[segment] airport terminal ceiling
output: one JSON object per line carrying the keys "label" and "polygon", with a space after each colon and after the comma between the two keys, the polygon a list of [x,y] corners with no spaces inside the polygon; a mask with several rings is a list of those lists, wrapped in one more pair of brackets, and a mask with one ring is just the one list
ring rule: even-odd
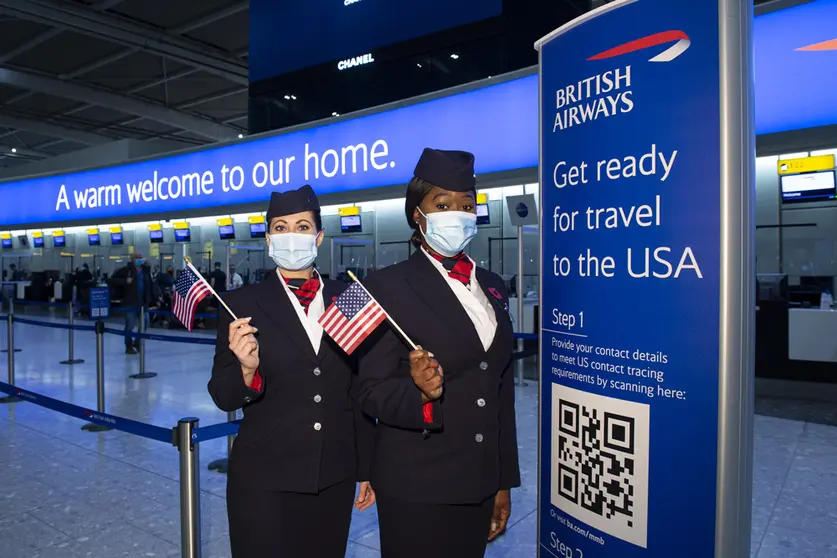
{"label": "airport terminal ceiling", "polygon": [[30,163],[125,139],[147,142],[151,151],[165,152],[232,139],[247,133],[248,92],[248,0],[203,0],[199,2],[169,2],[162,0],[1,0],[0,5],[0,174]]}

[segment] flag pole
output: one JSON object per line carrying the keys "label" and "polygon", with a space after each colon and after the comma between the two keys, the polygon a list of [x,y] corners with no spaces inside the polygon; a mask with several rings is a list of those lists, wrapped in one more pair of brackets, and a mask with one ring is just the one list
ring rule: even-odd
{"label": "flag pole", "polygon": [[403,330],[392,318],[387,311],[383,308],[366,288],[358,279],[352,271],[348,270],[347,271],[348,276],[363,289],[370,298],[380,306],[389,322],[403,338],[414,351],[418,349],[418,347]]}
{"label": "flag pole", "polygon": [[184,259],[189,269],[195,274],[199,281],[205,284],[211,293],[218,301],[230,315],[234,321],[238,319],[234,313],[218,294],[212,287],[199,271],[192,266],[191,260],[187,255]]}

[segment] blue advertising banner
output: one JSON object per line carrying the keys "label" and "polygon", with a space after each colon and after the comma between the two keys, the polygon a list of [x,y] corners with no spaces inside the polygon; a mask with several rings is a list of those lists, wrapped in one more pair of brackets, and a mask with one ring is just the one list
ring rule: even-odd
{"label": "blue advertising banner", "polygon": [[408,183],[420,154],[426,146],[470,150],[476,154],[476,170],[479,174],[537,167],[537,77],[528,77],[384,112],[273,136],[174,156],[106,168],[0,184],[0,200],[15,199],[22,203],[0,203],[0,228],[34,224],[56,224],[75,220],[100,218],[114,220],[125,217],[255,202],[267,202],[271,191],[284,191],[310,183],[320,195]]}
{"label": "blue advertising banner", "polygon": [[539,556],[561,558],[607,557],[708,558],[714,555],[718,432],[720,249],[720,144],[719,11],[717,2],[673,2],[669,0],[617,0],[566,25],[541,41],[541,132],[542,334]]}
{"label": "blue advertising banner", "polygon": [[95,320],[106,319],[110,317],[111,302],[110,301],[110,289],[107,287],[91,287],[89,291],[89,302],[90,311],[89,315],[90,319]]}

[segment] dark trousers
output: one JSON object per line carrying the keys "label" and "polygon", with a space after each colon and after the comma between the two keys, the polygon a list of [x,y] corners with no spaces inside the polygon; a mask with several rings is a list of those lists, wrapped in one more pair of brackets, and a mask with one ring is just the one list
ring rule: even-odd
{"label": "dark trousers", "polygon": [[236,488],[228,482],[227,491],[227,504],[232,554],[233,558],[344,558],[346,550],[355,493],[355,481],[347,481],[326,489],[315,495]]}
{"label": "dark trousers", "polygon": [[[125,336],[125,342],[126,348],[135,347],[139,348],[140,344],[140,340],[138,338],[132,337],[134,329],[139,329],[139,322],[140,312],[126,311],[125,314],[125,326],[124,330]],[[148,313],[146,310],[145,317],[145,327],[147,330],[148,324]]]}
{"label": "dark trousers", "polygon": [[479,504],[469,505],[453,505],[410,503],[383,497],[378,493],[377,500],[382,558],[482,558],[485,552],[494,503],[493,496]]}

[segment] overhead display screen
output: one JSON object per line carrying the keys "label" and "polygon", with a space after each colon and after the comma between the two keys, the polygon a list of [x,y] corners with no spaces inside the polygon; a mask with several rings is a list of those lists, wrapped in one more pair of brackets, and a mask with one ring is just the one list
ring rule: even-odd
{"label": "overhead display screen", "polygon": [[816,0],[809,3],[759,16],[755,19],[754,30],[755,56],[755,99],[757,134],[767,134],[837,124],[837,104],[834,100],[837,87],[837,0]]}
{"label": "overhead display screen", "polygon": [[781,185],[783,202],[788,203],[821,200],[834,199],[837,192],[835,189],[835,171],[830,171],[781,176]]}
{"label": "overhead display screen", "polygon": [[310,0],[300,1],[250,0],[250,53],[249,57],[250,79],[253,82],[324,63],[362,56],[375,49],[501,15],[503,0],[426,0],[409,2],[388,0]]}

